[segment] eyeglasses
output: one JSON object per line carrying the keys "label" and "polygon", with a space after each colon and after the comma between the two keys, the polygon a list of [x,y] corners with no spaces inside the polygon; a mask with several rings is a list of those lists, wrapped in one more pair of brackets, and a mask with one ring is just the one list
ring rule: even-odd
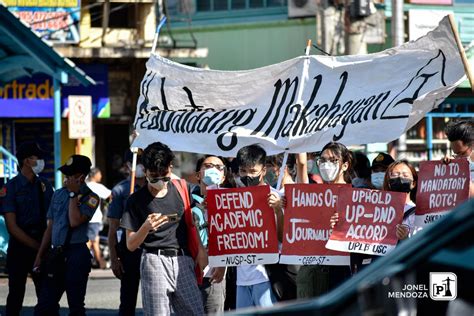
{"label": "eyeglasses", "polygon": [[318,158],[316,161],[318,165],[328,162],[330,162],[334,164],[336,164],[341,160],[337,158],[332,158],[328,159],[324,158],[320,157],[322,158]]}
{"label": "eyeglasses", "polygon": [[226,166],[217,164],[209,163],[205,163],[201,166],[205,169],[208,169],[215,168],[220,171],[222,171],[226,168],[224,167]]}
{"label": "eyeglasses", "polygon": [[171,178],[169,177],[158,177],[154,178],[148,177],[147,176],[148,182],[152,183],[156,183],[160,181],[167,182],[171,180]]}

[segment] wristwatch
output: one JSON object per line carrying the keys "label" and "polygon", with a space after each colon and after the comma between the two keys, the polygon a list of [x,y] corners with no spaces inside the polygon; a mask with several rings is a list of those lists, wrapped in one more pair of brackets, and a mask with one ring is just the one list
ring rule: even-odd
{"label": "wristwatch", "polygon": [[77,196],[78,194],[76,192],[70,191],[69,194],[69,198],[73,198]]}

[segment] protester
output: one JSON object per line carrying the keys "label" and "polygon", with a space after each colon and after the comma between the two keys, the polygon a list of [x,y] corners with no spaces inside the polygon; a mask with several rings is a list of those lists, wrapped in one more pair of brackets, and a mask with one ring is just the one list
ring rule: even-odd
{"label": "protester", "polygon": [[384,153],[380,153],[372,160],[371,171],[371,184],[373,188],[381,190],[383,188],[383,184],[386,170],[390,164],[394,162],[394,159],[388,154]]}
{"label": "protester", "polygon": [[[6,261],[6,265],[8,272],[8,284],[9,290],[6,303],[6,315],[20,315],[25,292],[25,286],[28,274],[32,272],[33,265],[46,227],[46,213],[49,207],[53,193],[52,185],[46,179],[39,176],[44,167],[43,152],[36,142],[28,142],[19,145],[16,155],[19,166],[19,173],[6,184],[6,192],[3,203],[3,211],[8,231],[10,236]],[[39,274],[31,273],[35,288],[37,297],[39,296],[40,282]]]}
{"label": "protester", "polygon": [[[463,120],[459,121],[451,122],[446,126],[445,132],[450,142],[450,147],[453,153],[454,158],[465,158],[469,161],[471,182],[470,187],[470,197],[474,197],[474,122],[473,118],[468,120]],[[449,159],[445,158],[445,162],[449,163]]]}
{"label": "protester", "polygon": [[[405,160],[397,161],[390,164],[385,172],[383,186],[383,190],[388,191],[403,192],[407,194],[404,208],[403,223],[396,226],[396,235],[399,241],[406,239],[414,233],[415,229],[415,203],[416,189],[418,177],[417,173],[413,166]],[[351,270],[352,274],[358,273],[364,268],[378,258],[380,257],[376,255],[361,254],[359,253],[350,253],[351,265]]]}
{"label": "protester", "polygon": [[89,249],[92,249],[94,257],[100,269],[106,269],[106,262],[103,257],[100,250],[100,246],[99,233],[103,227],[103,214],[102,210],[103,206],[103,200],[108,200],[111,196],[111,191],[101,183],[102,179],[102,174],[99,168],[92,168],[86,180],[86,184],[94,193],[98,195],[101,200],[97,209],[90,221],[88,227],[88,236],[89,240],[88,245]]}
{"label": "protester", "polygon": [[[277,189],[277,182],[280,175],[281,165],[282,167],[284,155],[280,154],[278,155],[270,156],[266,158],[266,169],[265,182],[273,188]],[[281,184],[281,189],[284,189],[285,184],[294,184],[295,172],[296,172],[295,167],[296,161],[295,156],[290,154],[288,156],[286,164],[284,168],[284,173]]]}
{"label": "protester", "polygon": [[383,190],[407,193],[406,194],[406,199],[404,211],[403,225],[397,225],[397,238],[401,240],[408,238],[413,233],[415,226],[415,206],[418,176],[418,175],[414,167],[407,160],[401,160],[391,163],[385,174]]}
{"label": "protester", "polygon": [[360,152],[356,152],[352,154],[355,162],[353,169],[355,177],[352,178],[352,186],[355,188],[372,188],[371,181],[371,172],[370,161],[364,153]]}
{"label": "protester", "polygon": [[[242,308],[256,306],[271,306],[277,301],[266,269],[264,265],[244,265],[237,267],[237,285],[236,308]],[[252,145],[241,148],[238,152],[236,159],[240,177],[239,179],[243,186],[249,187],[261,185],[265,185],[265,181],[266,169],[265,165],[266,159],[266,153],[264,149],[258,145]],[[268,196],[269,205],[274,209],[276,217],[278,238],[281,242],[283,231],[283,214],[281,206],[280,199],[274,190]]]}
{"label": "protester", "polygon": [[[121,181],[112,188],[112,200],[109,206],[107,215],[109,224],[108,239],[112,270],[115,276],[120,279],[120,298],[119,315],[133,316],[135,313],[140,281],[140,263],[142,252],[140,248],[130,253],[126,245],[126,240],[124,232],[120,227],[120,221],[123,215],[130,192],[131,185],[132,153],[128,149],[125,156],[128,178]],[[138,190],[146,185],[146,178],[143,164],[141,162],[141,156],[138,154],[135,176],[134,192]]]}
{"label": "protester", "polygon": [[54,193],[47,216],[48,220],[47,228],[34,264],[35,269],[39,268],[44,277],[41,286],[41,292],[35,310],[35,315],[59,315],[59,302],[65,290],[66,291],[70,315],[85,315],[85,297],[88,278],[91,268],[91,254],[86,244],[88,240],[87,233],[88,223],[99,205],[99,197],[89,189],[85,182],[86,177],[90,171],[91,162],[88,157],[80,155],[73,155],[67,160],[69,161],[58,169],[66,176],[64,187]]}
{"label": "protester", "polygon": [[[314,266],[302,266],[298,272],[297,281],[297,292],[298,298],[309,298],[319,296],[327,292],[336,287],[350,276],[350,270],[349,266],[312,265]],[[325,145],[317,162],[321,176],[325,184],[351,184],[351,179],[352,167],[353,159],[351,153],[343,144],[335,142],[331,142]]]}
{"label": "protester", "polygon": [[[193,222],[187,199],[192,200],[189,184],[182,187],[179,181],[171,182],[171,172],[174,155],[168,146],[158,142],[150,144],[143,152],[143,163],[148,184],[131,195],[128,200],[121,224],[126,230],[127,249],[134,251],[140,246],[143,250],[141,265],[141,286],[144,315],[169,315],[172,311],[177,314],[188,315],[200,315],[204,313],[202,299],[198,286],[198,281],[194,272],[196,263],[202,271],[207,264],[207,254],[201,243]],[[191,257],[196,250],[194,261]]]}
{"label": "protester", "polygon": [[[208,221],[206,203],[204,202],[207,194],[207,188],[220,188],[224,183],[226,178],[225,173],[226,168],[222,159],[216,156],[206,156],[198,160],[196,166],[196,177],[199,183],[201,195],[193,194],[193,197],[196,203],[192,210],[195,218],[195,224],[198,230],[203,246],[207,248],[208,242]],[[212,268],[206,267],[202,284],[199,287],[201,291],[204,305],[204,312],[207,314],[213,314],[223,312],[226,295],[225,289],[226,289],[225,273],[226,269],[224,267],[216,268]]]}

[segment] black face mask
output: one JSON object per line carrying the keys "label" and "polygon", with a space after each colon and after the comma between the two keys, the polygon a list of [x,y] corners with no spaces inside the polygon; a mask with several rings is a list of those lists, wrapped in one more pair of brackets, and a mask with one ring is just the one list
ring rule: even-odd
{"label": "black face mask", "polygon": [[252,186],[256,186],[260,184],[260,174],[259,176],[253,177],[248,176],[240,177],[241,182],[247,187]]}
{"label": "black face mask", "polygon": [[411,190],[411,186],[412,180],[407,178],[397,177],[398,178],[393,178],[389,179],[389,186],[392,191],[409,193]]}

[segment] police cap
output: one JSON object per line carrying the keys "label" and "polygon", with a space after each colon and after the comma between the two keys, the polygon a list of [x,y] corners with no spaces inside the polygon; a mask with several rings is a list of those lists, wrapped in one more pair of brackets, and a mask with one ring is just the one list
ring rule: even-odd
{"label": "police cap", "polygon": [[92,165],[90,160],[88,157],[81,155],[72,155],[63,166],[61,166],[58,170],[62,172],[64,175],[69,176],[79,173],[86,175],[88,174]]}

